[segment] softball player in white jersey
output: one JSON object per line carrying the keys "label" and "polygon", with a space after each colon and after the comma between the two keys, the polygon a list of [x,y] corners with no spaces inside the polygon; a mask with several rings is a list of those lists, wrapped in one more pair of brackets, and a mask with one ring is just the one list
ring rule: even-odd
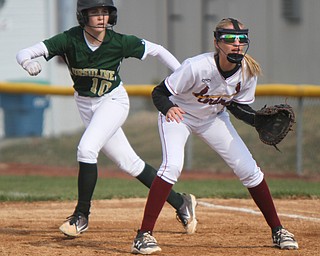
{"label": "softball player in white jersey", "polygon": [[[263,175],[247,148],[233,127],[230,121],[228,112],[226,112],[225,107],[230,101],[241,103],[252,103],[254,99],[256,80],[255,76],[250,78],[242,72],[242,68],[226,79],[220,75],[216,65],[213,53],[207,53],[189,59],[185,61],[180,69],[165,80],[165,84],[168,91],[172,94],[169,98],[172,103],[177,106],[185,112],[181,121],[169,120],[169,123],[162,113],[159,117],[159,129],[162,143],[162,147],[165,151],[163,155],[163,161],[158,174],[161,177],[166,181],[173,184],[177,181],[183,166],[184,158],[184,146],[191,132],[200,137],[214,150],[219,154],[234,171],[246,187],[254,187],[261,183]],[[172,117],[168,114],[167,119]]]}
{"label": "softball player in white jersey", "polygon": [[163,161],[150,190],[141,227],[132,245],[132,252],[136,253],[151,252],[156,252],[161,250],[151,233],[172,185],[177,182],[182,170],[184,161],[184,147],[189,136],[192,132],[197,135],[224,159],[248,190],[265,218],[272,231],[273,245],[283,249],[297,249],[298,245],[292,234],[283,228],[277,214],[273,201],[263,174],[246,146],[231,123],[227,109],[240,119],[253,126],[255,112],[248,104],[254,103],[257,78],[261,71],[258,63],[246,54],[249,44],[248,29],[244,29],[243,24],[231,17],[223,20],[216,26],[215,37],[216,52],[205,53],[185,60],[179,68],[155,88],[152,94],[154,103],[160,112],[158,122],[160,136],[162,145]]}
{"label": "softball player in white jersey", "polygon": [[[117,16],[117,10],[112,0],[77,0],[77,16],[79,25],[26,49],[19,51],[17,55],[17,62],[31,75],[38,75],[41,70],[40,64],[34,59],[43,56],[48,60],[55,56],[60,56],[65,60],[73,80],[75,92],[74,96],[81,118],[86,128],[79,143],[77,153],[77,159],[79,163],[78,186],[78,201],[73,214],[60,226],[60,231],[69,236],[77,236],[88,229],[88,222],[92,197],[97,179],[97,160],[100,150],[126,172],[135,177],[145,185],[150,188],[157,171],[141,159],[131,147],[121,127],[127,118],[129,110],[129,99],[119,75],[120,66],[124,58],[132,57],[143,60],[148,56],[154,56],[172,70],[180,66],[179,61],[169,52],[161,46],[131,35],[126,35],[115,32],[112,28],[116,24]],[[177,215],[187,233],[195,232],[197,223],[195,216],[196,201],[194,196],[189,194],[181,194],[171,191],[167,201],[176,209]]]}

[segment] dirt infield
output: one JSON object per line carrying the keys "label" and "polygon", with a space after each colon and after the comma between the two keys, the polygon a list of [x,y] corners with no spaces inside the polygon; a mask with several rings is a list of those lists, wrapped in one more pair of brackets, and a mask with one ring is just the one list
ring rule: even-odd
{"label": "dirt infield", "polygon": [[[184,234],[182,227],[175,219],[174,211],[167,203],[157,223],[154,234],[163,250],[162,255],[210,255],[221,256],[230,255],[235,256],[278,255],[287,256],[291,255],[312,256],[320,255],[320,222],[319,201],[311,200],[276,200],[277,207],[283,222],[295,235],[301,248],[297,251],[283,251],[271,247],[271,241],[270,232],[262,216],[249,211],[240,211],[244,209],[257,210],[252,200],[231,200],[199,199],[200,203],[197,208],[197,217],[199,221],[197,234],[191,235]],[[87,232],[75,239],[68,239],[58,231],[58,227],[67,215],[72,212],[75,202],[0,203],[0,256],[23,256],[28,255],[32,256],[57,255],[69,256],[74,255],[129,255],[131,244],[141,220],[145,199],[125,199],[123,200],[112,200],[94,201],[90,221],[90,227]]]}
{"label": "dirt infield", "polygon": [[[283,251],[272,247],[270,231],[265,221],[252,200],[242,199],[230,199],[226,200],[200,198],[197,209],[198,229],[195,235],[186,235],[181,225],[175,218],[175,211],[167,204],[162,212],[155,228],[154,234],[162,250],[161,255],[182,255],[249,256],[268,256],[272,255],[291,256],[315,256],[320,255],[320,201],[308,199],[274,200],[283,223],[290,231],[294,233],[300,245],[300,249],[296,251]],[[59,255],[63,256],[80,255],[130,255],[130,249],[135,233],[141,222],[145,199],[124,199],[120,200],[105,200],[93,201],[90,218],[89,230],[76,239],[69,239],[60,233],[58,227],[73,210],[76,202],[42,202],[30,203],[4,202],[0,203],[0,256],[7,256],[52,256]],[[10,169],[10,175],[15,168],[17,175],[35,174],[24,165],[24,170],[20,165]],[[48,170],[38,169],[37,174],[46,175]],[[6,174],[7,166],[1,166],[0,174]],[[69,175],[76,175],[76,171],[71,169]],[[50,175],[56,175],[50,167]]]}

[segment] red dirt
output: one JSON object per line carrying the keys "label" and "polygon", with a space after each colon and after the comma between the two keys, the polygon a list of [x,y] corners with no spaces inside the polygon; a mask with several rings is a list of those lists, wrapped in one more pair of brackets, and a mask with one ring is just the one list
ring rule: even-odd
{"label": "red dirt", "polygon": [[[0,175],[29,175],[52,176],[77,176],[79,170],[75,167],[68,167],[54,166],[38,165],[15,163],[0,163]],[[232,172],[224,173],[216,173],[204,170],[199,170],[195,171],[183,171],[180,179],[188,180],[189,179],[195,180],[208,179],[237,179]],[[300,179],[314,181],[320,181],[320,176],[300,176],[294,173],[290,174],[267,173],[266,176],[269,178],[286,179]],[[120,170],[114,169],[112,170],[104,168],[99,168],[99,177],[106,178],[110,177],[123,178],[131,178],[131,176],[125,173]]]}

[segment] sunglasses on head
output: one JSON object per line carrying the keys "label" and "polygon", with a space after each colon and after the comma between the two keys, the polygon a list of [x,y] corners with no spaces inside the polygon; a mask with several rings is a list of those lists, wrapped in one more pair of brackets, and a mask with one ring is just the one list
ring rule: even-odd
{"label": "sunglasses on head", "polygon": [[240,44],[247,44],[249,41],[248,36],[245,34],[224,34],[219,37],[219,40],[225,43],[233,43],[237,40],[238,40]]}

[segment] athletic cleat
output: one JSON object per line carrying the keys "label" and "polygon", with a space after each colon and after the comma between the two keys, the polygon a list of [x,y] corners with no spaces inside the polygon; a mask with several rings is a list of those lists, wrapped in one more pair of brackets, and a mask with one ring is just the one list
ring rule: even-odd
{"label": "athletic cleat", "polygon": [[141,234],[138,230],[138,233],[136,237],[133,242],[131,249],[131,253],[134,254],[140,254],[147,255],[162,251],[161,250],[161,249],[158,245],[156,239],[153,237],[151,232],[150,231],[142,233]]}
{"label": "athletic cleat", "polygon": [[178,221],[181,222],[185,230],[186,230],[187,234],[191,234],[195,233],[197,225],[197,222],[195,210],[197,203],[195,196],[191,194],[187,194],[183,193],[181,195],[183,198],[184,202],[180,209],[176,211],[176,216]]}
{"label": "athletic cleat", "polygon": [[294,235],[285,229],[281,227],[276,232],[272,234],[273,246],[282,249],[299,249],[298,244],[294,237]]}
{"label": "athletic cleat", "polygon": [[86,217],[83,213],[79,212],[76,212],[67,218],[67,219],[59,228],[61,232],[68,236],[73,237],[79,236],[81,233],[85,232],[88,228],[88,217]]}

